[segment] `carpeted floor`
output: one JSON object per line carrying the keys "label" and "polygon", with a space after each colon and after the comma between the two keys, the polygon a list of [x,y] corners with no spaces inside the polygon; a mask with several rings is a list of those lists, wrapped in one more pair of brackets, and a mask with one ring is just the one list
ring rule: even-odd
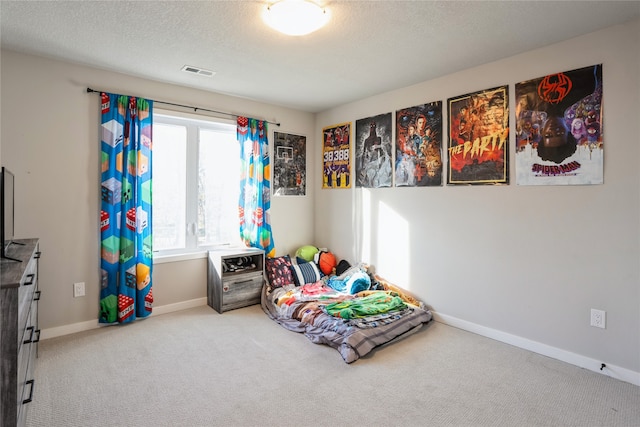
{"label": "carpeted floor", "polygon": [[258,305],[219,314],[207,306],[156,316],[124,326],[113,326],[43,341],[39,344],[34,395],[27,418],[27,426],[324,426],[347,425],[389,426],[640,426],[640,387],[436,322],[431,323],[401,340],[377,350],[348,366],[338,352],[328,347],[311,343],[303,335],[290,332],[268,319]]}

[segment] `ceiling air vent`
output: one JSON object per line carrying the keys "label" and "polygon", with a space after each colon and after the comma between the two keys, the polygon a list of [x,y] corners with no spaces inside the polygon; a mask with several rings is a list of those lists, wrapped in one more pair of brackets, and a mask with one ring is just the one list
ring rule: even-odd
{"label": "ceiling air vent", "polygon": [[212,71],[192,66],[190,66],[186,65],[182,67],[182,71],[189,73],[194,74],[210,77],[211,77],[216,74],[214,73],[216,72]]}

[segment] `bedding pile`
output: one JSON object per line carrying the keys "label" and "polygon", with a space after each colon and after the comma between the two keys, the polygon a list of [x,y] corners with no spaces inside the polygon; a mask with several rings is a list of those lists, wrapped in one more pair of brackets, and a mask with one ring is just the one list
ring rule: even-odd
{"label": "bedding pile", "polygon": [[335,269],[328,275],[322,274],[315,262],[298,259],[298,263],[292,263],[289,256],[266,259],[266,277],[262,292],[261,304],[264,311],[270,318],[289,330],[302,333],[314,343],[328,345],[338,350],[346,363],[351,363],[370,352],[375,348],[418,328],[432,319],[432,314],[423,303],[404,290],[371,273],[365,264],[350,266],[338,275]]}

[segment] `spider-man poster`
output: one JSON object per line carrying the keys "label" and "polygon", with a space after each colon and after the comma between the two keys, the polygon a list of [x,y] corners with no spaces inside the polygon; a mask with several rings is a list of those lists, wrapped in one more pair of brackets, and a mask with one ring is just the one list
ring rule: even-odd
{"label": "spider-man poster", "polygon": [[449,135],[448,158],[448,185],[488,184],[509,184],[508,161],[509,127],[508,86],[498,87],[448,99]]}
{"label": "spider-man poster", "polygon": [[604,152],[602,118],[602,64],[553,74],[516,84],[516,181],[518,185],[579,185],[603,183],[603,156]]}

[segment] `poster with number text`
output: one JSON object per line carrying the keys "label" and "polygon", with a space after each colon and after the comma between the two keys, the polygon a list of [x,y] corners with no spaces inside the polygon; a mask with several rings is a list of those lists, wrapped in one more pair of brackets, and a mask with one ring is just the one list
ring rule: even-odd
{"label": "poster with number text", "polygon": [[350,176],[351,166],[351,123],[344,123],[323,128],[323,178],[322,189],[343,189],[350,188],[351,184]]}

